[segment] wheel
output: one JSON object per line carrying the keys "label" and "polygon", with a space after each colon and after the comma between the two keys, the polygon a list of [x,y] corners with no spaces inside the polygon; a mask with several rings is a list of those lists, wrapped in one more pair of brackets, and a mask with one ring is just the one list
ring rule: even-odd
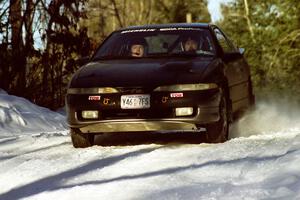
{"label": "wheel", "polygon": [[79,129],[71,128],[70,130],[71,138],[73,145],[76,148],[84,148],[92,146],[94,142],[94,134],[86,133],[82,133]]}
{"label": "wheel", "polygon": [[229,129],[228,110],[228,106],[226,98],[223,94],[221,100],[219,110],[220,108],[220,117],[219,121],[211,124],[206,125],[207,137],[207,142],[212,143],[220,143],[224,142],[228,140]]}

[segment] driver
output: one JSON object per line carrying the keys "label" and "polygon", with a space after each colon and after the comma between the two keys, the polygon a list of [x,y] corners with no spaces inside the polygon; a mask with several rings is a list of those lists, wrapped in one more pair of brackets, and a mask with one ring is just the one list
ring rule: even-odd
{"label": "driver", "polygon": [[132,41],[131,43],[130,50],[130,55],[133,57],[141,57],[145,56],[146,48],[147,44],[144,38],[140,38],[142,39],[137,39]]}
{"label": "driver", "polygon": [[198,43],[196,39],[192,37],[189,37],[183,42],[182,47],[183,45],[183,50],[186,52],[196,52],[196,51],[198,48]]}

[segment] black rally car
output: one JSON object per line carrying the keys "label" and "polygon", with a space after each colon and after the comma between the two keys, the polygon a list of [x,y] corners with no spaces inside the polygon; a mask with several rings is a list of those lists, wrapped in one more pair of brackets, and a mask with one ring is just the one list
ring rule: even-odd
{"label": "black rally car", "polygon": [[233,118],[234,114],[246,109],[254,103],[249,66],[243,56],[243,49],[236,48],[227,37],[217,26],[209,24],[193,23],[189,24],[173,24],[151,25],[130,27],[113,32],[100,46],[88,63],[82,66],[73,76],[68,88],[66,99],[67,112],[73,147],[85,147],[93,145],[95,134],[114,132],[157,131],[186,131],[203,132],[209,142],[224,142],[228,137],[228,127]]}

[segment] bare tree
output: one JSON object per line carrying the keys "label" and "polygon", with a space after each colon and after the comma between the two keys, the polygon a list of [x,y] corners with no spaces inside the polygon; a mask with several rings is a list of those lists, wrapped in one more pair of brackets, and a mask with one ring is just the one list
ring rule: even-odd
{"label": "bare tree", "polygon": [[21,94],[25,87],[24,85],[25,81],[26,69],[26,59],[23,51],[24,49],[24,45],[22,39],[22,32],[23,18],[21,12],[22,7],[21,6],[21,0],[10,0],[10,4],[9,19],[11,26],[11,32],[12,38],[11,36],[12,54],[12,72],[14,72],[15,82],[14,81],[15,87],[14,85],[15,93],[17,94]]}
{"label": "bare tree", "polygon": [[250,17],[249,7],[248,4],[248,0],[244,0],[245,13],[244,17],[245,17],[247,21],[247,25],[250,32],[251,36],[253,42],[256,43],[254,32],[252,23]]}

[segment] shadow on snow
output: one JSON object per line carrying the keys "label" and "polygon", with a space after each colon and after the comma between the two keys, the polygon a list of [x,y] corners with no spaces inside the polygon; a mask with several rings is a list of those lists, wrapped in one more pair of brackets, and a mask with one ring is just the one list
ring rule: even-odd
{"label": "shadow on snow", "polygon": [[275,160],[287,154],[291,154],[300,150],[293,150],[289,151],[282,155],[271,156],[261,157],[249,157],[241,158],[230,160],[216,160],[210,161],[200,164],[189,165],[187,166],[169,168],[161,170],[139,174],[122,176],[114,178],[101,180],[97,181],[87,181],[87,182],[69,185],[61,185],[62,181],[97,169],[97,170],[116,163],[128,158],[151,152],[152,151],[158,148],[147,148],[132,152],[99,160],[92,161],[80,167],[51,176],[44,178],[20,187],[11,190],[4,194],[0,195],[0,199],[7,199],[5,200],[25,198],[31,196],[41,193],[45,191],[54,191],[60,189],[64,189],[71,188],[76,186],[95,185],[104,184],[117,181],[123,181],[144,178],[146,178],[168,174],[176,173],[181,171],[198,169],[204,167],[211,165],[215,165],[234,164],[245,161],[251,162],[262,162]]}

